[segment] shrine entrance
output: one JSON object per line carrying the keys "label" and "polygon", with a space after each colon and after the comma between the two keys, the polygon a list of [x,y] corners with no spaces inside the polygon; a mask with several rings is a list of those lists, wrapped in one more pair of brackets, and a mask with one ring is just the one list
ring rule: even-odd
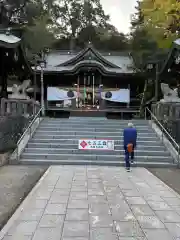
{"label": "shrine entrance", "polygon": [[81,76],[82,77],[78,79],[77,84],[74,85],[77,87],[78,98],[77,99],[78,104],[78,108],[89,109],[95,109],[99,108],[100,92],[100,84],[101,78],[97,75],[92,72],[87,72]]}

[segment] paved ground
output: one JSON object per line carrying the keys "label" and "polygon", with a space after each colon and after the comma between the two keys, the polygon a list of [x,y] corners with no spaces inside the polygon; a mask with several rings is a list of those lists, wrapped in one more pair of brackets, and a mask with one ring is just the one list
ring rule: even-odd
{"label": "paved ground", "polygon": [[31,166],[4,166],[0,168],[0,228],[4,225],[11,216],[22,201],[23,199],[29,192],[44,172],[46,168],[45,167]]}
{"label": "paved ground", "polygon": [[180,238],[180,196],[145,169],[136,168],[130,173],[125,172],[124,168],[92,167],[72,167],[52,166],[49,170],[28,197],[11,219],[0,234],[0,239],[7,240],[37,240],[41,239],[46,240],[127,240],[153,240],[157,239],[170,240]]}

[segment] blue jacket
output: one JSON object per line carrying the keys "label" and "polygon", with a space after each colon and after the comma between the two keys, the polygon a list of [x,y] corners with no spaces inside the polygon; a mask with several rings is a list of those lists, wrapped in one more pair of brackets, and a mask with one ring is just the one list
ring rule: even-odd
{"label": "blue jacket", "polygon": [[125,129],[124,130],[124,135],[123,133],[124,142],[124,146],[126,146],[130,143],[131,143],[135,146],[133,147],[136,147],[137,134],[137,130],[134,128],[127,128]]}

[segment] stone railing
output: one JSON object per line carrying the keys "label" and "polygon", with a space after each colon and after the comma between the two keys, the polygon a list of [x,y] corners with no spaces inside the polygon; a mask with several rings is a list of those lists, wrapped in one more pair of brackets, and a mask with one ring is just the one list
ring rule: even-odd
{"label": "stone railing", "polygon": [[164,127],[176,141],[176,142],[180,143],[180,103],[161,103],[161,102],[152,105],[152,112]]}
{"label": "stone railing", "polygon": [[3,153],[9,151],[13,151],[16,147],[16,145],[26,128],[40,109],[40,105],[36,102],[34,100],[30,100],[2,99],[1,102],[1,106],[0,127],[0,153]]}
{"label": "stone railing", "polygon": [[36,115],[40,108],[40,104],[35,101],[31,99],[32,100],[11,99],[1,99],[1,113],[0,111],[1,116],[18,115],[28,116],[32,116]]}

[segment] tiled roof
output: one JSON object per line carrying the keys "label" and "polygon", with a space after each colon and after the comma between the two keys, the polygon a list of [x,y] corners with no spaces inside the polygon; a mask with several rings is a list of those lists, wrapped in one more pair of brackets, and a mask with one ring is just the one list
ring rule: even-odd
{"label": "tiled roof", "polygon": [[68,52],[62,51],[52,51],[54,52],[50,52],[47,56],[46,58],[47,66],[51,67],[49,66],[52,66],[53,67],[63,63],[71,59],[77,55],[78,54],[68,54]]}
{"label": "tiled roof", "polygon": [[105,53],[101,52],[101,53],[94,49],[93,47],[89,46],[89,47],[79,52],[73,53],[71,53],[67,51],[55,51],[51,52],[47,55],[45,72],[64,72],[73,71],[77,69],[78,67],[87,66],[95,66],[99,67],[104,71],[108,73],[132,73],[134,72],[133,68],[134,64],[132,57],[127,53]]}
{"label": "tiled roof", "polygon": [[[48,64],[44,70],[46,72],[69,72],[77,70],[79,67],[88,66],[96,66],[100,68],[106,72],[111,73],[131,73],[135,72],[132,70],[134,69],[129,66],[129,68],[125,67],[119,68],[110,68],[106,67],[102,64],[96,61],[84,61],[86,60],[82,61],[73,66],[64,66],[56,67],[48,66]],[[39,69],[40,71],[40,68]]]}
{"label": "tiled roof", "polygon": [[11,34],[7,33],[0,33],[0,46],[9,48],[13,48],[17,46],[19,43],[20,45],[21,39]]}
{"label": "tiled roof", "polygon": [[[44,70],[44,72],[62,72],[64,73],[69,72],[73,72],[77,70],[79,70],[77,69],[84,66],[87,67],[93,67],[97,66],[103,72],[110,73],[108,74],[119,73],[134,73],[134,69],[129,66],[129,68],[124,66],[121,67],[123,68],[112,68],[106,67],[102,64],[96,61],[93,60],[89,61],[86,60],[82,61],[73,66],[58,66],[60,67],[52,66],[48,66],[48,64]],[[40,67],[38,70],[40,71]]]}

